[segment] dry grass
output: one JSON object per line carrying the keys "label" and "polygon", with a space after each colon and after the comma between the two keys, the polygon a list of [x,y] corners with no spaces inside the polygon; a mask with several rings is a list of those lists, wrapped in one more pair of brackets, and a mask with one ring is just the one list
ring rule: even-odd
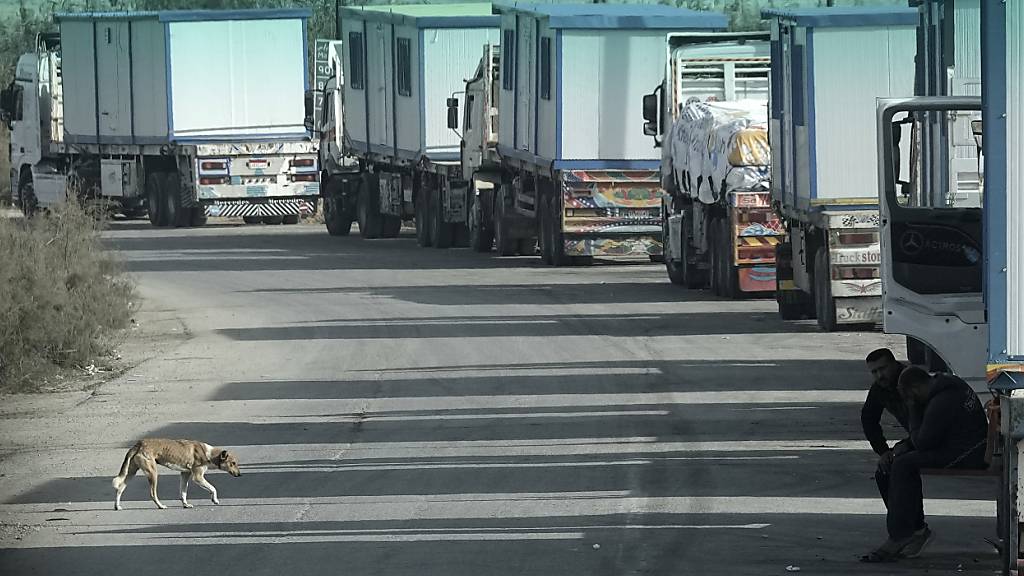
{"label": "dry grass", "polygon": [[0,318],[0,392],[27,392],[41,389],[47,378],[63,370],[94,364],[110,353],[111,337],[129,324],[133,313],[133,285],[123,274],[122,268],[109,252],[104,251],[99,238],[104,222],[76,203],[70,202],[49,213],[41,214],[31,219],[0,219]]}

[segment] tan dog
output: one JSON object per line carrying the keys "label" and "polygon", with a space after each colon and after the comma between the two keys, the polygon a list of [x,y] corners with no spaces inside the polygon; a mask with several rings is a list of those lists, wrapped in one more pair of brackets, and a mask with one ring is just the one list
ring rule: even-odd
{"label": "tan dog", "polygon": [[194,440],[144,439],[138,442],[127,452],[119,473],[113,480],[113,486],[116,491],[115,510],[122,510],[120,499],[128,481],[140,468],[149,479],[151,498],[161,510],[167,508],[159,499],[157,494],[158,464],[181,473],[180,484],[180,495],[183,507],[193,508],[187,501],[187,490],[190,479],[211,493],[213,504],[219,504],[216,488],[204,478],[204,474],[211,465],[236,477],[241,475],[236,457],[227,451]]}

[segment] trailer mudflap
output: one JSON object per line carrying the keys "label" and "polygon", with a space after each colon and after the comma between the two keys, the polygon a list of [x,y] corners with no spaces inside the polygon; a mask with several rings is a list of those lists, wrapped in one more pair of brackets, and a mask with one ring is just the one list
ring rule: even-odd
{"label": "trailer mudflap", "polygon": [[270,199],[220,200],[203,204],[205,213],[208,217],[240,217],[251,216],[255,217],[270,216],[284,216],[295,215],[308,216],[314,214],[316,209],[316,198],[292,198],[282,199],[268,198]]}

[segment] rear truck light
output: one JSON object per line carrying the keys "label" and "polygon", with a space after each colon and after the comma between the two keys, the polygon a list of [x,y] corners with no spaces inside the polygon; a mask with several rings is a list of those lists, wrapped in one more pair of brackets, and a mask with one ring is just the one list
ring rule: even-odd
{"label": "rear truck light", "polygon": [[270,167],[270,161],[266,159],[251,159],[246,162],[247,168],[252,169],[266,169]]}
{"label": "rear truck light", "polygon": [[298,168],[311,168],[315,167],[315,160],[311,158],[293,158],[290,163],[291,167]]}
{"label": "rear truck light", "polygon": [[228,168],[228,162],[225,160],[199,160],[199,174],[227,174]]}
{"label": "rear truck light", "polygon": [[293,182],[313,182],[317,181],[318,176],[315,172],[311,174],[295,174],[289,175],[289,180]]}
{"label": "rear truck light", "polygon": [[874,244],[879,242],[879,236],[877,232],[847,232],[839,231],[836,237],[837,244],[841,246],[854,245],[867,245]]}
{"label": "rear truck light", "polygon": [[833,267],[831,276],[833,280],[870,280],[880,278],[880,269],[877,267]]}
{"label": "rear truck light", "polygon": [[231,178],[224,176],[220,177],[201,177],[199,180],[200,185],[214,185],[225,184],[229,183],[230,179]]}

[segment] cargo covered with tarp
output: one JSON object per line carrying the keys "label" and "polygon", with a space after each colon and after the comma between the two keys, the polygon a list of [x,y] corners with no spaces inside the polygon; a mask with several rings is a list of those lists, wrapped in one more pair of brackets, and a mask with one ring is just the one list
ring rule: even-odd
{"label": "cargo covered with tarp", "polygon": [[694,100],[684,105],[670,133],[671,158],[673,175],[681,192],[705,204],[716,203],[731,191],[763,191],[768,189],[770,178],[770,150],[768,138],[768,123],[766,102],[759,100],[744,100],[725,102],[702,102]]}

